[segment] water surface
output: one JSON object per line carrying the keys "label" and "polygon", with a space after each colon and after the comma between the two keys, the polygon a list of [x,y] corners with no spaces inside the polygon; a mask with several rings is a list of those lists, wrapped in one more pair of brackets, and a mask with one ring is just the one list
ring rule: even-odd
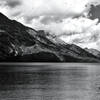
{"label": "water surface", "polygon": [[1,64],[0,67],[0,100],[100,100],[100,68],[99,64],[67,64],[69,63],[62,64],[58,63],[60,64],[30,64],[26,63],[28,64]]}

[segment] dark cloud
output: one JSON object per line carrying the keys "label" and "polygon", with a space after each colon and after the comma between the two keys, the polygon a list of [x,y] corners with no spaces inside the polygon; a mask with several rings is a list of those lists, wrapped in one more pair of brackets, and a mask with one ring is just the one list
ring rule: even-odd
{"label": "dark cloud", "polygon": [[8,2],[8,5],[12,8],[16,7],[16,6],[20,5],[20,2],[18,1],[14,1],[12,2]]}
{"label": "dark cloud", "polygon": [[21,5],[21,0],[3,0],[5,1],[5,5],[10,7],[11,8],[15,8],[17,6]]}
{"label": "dark cloud", "polygon": [[91,5],[89,13],[89,15],[91,19],[95,19],[98,18],[100,22],[100,5],[94,6],[96,5]]}
{"label": "dark cloud", "polygon": [[54,21],[54,18],[49,16],[42,18],[41,21],[42,24],[48,24]]}
{"label": "dark cloud", "polygon": [[64,19],[57,16],[45,16],[41,19],[41,23],[47,25],[45,24],[49,24],[53,22],[57,23],[62,21],[62,19]]}
{"label": "dark cloud", "polygon": [[94,42],[98,40],[99,40],[99,33],[96,33],[91,36],[90,41]]}
{"label": "dark cloud", "polygon": [[24,16],[25,22],[25,23],[30,24],[32,21],[34,17],[32,16]]}
{"label": "dark cloud", "polygon": [[25,15],[27,16],[24,16],[25,23],[30,24],[31,24],[33,19],[35,20],[39,20],[40,16],[31,16]]}
{"label": "dark cloud", "polygon": [[14,13],[10,16],[14,17],[19,16],[21,13],[21,11],[19,11]]}

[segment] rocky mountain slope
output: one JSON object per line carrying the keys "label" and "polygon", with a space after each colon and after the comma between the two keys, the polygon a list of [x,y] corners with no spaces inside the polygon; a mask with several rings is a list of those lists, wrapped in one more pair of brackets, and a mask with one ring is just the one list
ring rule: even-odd
{"label": "rocky mountain slope", "polygon": [[100,58],[100,51],[99,51],[95,49],[91,49],[85,48],[86,51],[94,55],[94,56],[98,56],[96,57]]}
{"label": "rocky mountain slope", "polygon": [[42,30],[38,31],[37,31],[31,28],[25,26],[18,22],[14,20],[11,20],[1,13],[0,14],[0,62],[100,62],[100,60],[97,56],[92,54],[85,50],[73,44],[67,44],[62,41],[55,36],[51,35],[50,34],[43,31]]}

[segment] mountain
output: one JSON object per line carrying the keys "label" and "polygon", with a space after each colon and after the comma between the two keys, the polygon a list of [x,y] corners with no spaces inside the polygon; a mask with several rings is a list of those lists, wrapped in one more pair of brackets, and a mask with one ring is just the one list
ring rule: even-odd
{"label": "mountain", "polygon": [[7,17],[1,13],[0,14],[0,62],[100,62],[100,59],[96,56],[92,54],[81,48],[80,47],[73,44],[68,44],[62,41],[54,35],[52,35],[42,30],[37,31],[29,27],[25,26],[22,24],[14,20],[12,20]]}
{"label": "mountain", "polygon": [[94,55],[94,56],[98,56],[96,57],[100,58],[100,51],[99,51],[95,49],[91,49],[85,48],[86,51]]}

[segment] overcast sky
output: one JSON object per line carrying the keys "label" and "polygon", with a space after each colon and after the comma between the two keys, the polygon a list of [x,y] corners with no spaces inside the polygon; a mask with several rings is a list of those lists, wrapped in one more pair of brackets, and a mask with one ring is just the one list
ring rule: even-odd
{"label": "overcast sky", "polygon": [[99,12],[100,10],[100,0],[0,0],[0,11],[7,16],[12,19],[15,19],[26,25],[30,26],[35,29],[39,30],[40,29],[48,31],[52,34],[56,34],[57,36],[63,40],[68,43],[74,43],[82,47],[95,48],[99,50],[100,50],[100,22],[99,24],[100,16]]}

